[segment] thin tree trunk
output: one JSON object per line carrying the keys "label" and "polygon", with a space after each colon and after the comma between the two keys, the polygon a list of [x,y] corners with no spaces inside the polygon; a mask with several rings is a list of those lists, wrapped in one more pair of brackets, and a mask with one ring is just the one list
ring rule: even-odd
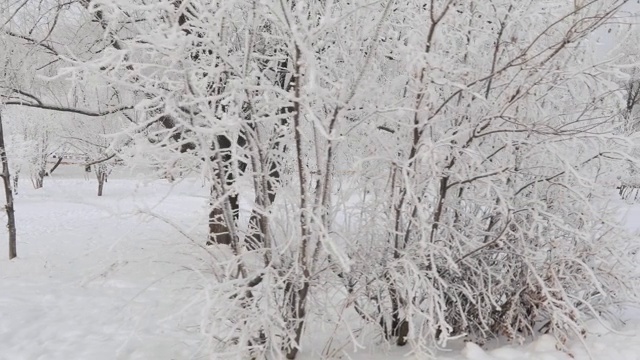
{"label": "thin tree trunk", "polygon": [[295,335],[292,343],[287,344],[285,357],[290,360],[294,360],[298,354],[300,342],[304,328],[304,324],[306,317],[306,303],[310,285],[309,280],[309,273],[305,269],[303,283],[301,289],[295,289],[295,285],[288,281],[285,286],[285,295],[287,295],[289,310],[289,320]]}
{"label": "thin tree trunk", "polygon": [[295,279],[302,282],[302,286],[298,289],[291,285],[291,296],[287,299],[290,303],[286,304],[290,307],[289,321],[293,324],[291,329],[295,335],[292,343],[286,344],[286,358],[292,360],[297,356],[306,318],[306,308],[310,283],[309,259],[307,253],[311,233],[307,211],[308,209],[308,179],[305,172],[304,157],[302,147],[302,136],[300,126],[300,118],[301,116],[299,98],[300,100],[300,50],[296,44],[294,54],[294,69],[293,74],[294,82],[293,93],[294,97],[292,118],[297,168],[297,173],[299,177],[300,194],[300,206],[301,212],[300,216],[301,238],[300,250],[297,260],[297,264],[302,270],[301,279]]}
{"label": "thin tree trunk", "polygon": [[104,183],[106,182],[107,178],[107,173],[105,168],[100,165],[97,165],[96,170],[96,175],[98,182],[98,196],[102,196],[103,195],[103,191]]}
{"label": "thin tree trunk", "polygon": [[104,179],[102,176],[99,176],[98,179],[98,196],[102,196],[103,193]]}
{"label": "thin tree trunk", "polygon": [[2,124],[2,115],[0,111],[0,160],[2,163],[2,173],[1,175],[3,179],[6,201],[5,209],[7,214],[7,226],[9,234],[9,259],[17,258],[16,234],[15,215],[13,201],[13,193],[11,187],[11,183],[8,160],[6,154],[3,129]]}

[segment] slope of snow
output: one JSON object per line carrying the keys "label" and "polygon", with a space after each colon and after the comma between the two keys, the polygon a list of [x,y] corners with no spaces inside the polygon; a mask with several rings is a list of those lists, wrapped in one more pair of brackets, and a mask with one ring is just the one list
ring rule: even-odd
{"label": "slope of snow", "polygon": [[[86,178],[79,168],[68,166],[60,169],[58,174],[45,180],[45,188],[35,191],[23,182],[16,203],[19,243],[17,260],[8,261],[5,255],[0,258],[0,360],[133,359],[206,359],[207,338],[201,328],[205,298],[208,256],[200,245],[207,229],[201,222],[206,217],[207,190],[199,181],[191,180],[170,184],[165,181],[144,182],[131,172],[112,177],[106,185],[104,198],[95,197],[96,183],[93,177]],[[586,339],[569,344],[569,352],[558,351],[555,339],[546,335],[520,347],[497,343],[483,348],[471,343],[453,344],[451,351],[440,351],[439,360],[588,360],[623,360],[640,359],[640,312],[629,311],[625,315],[625,324],[615,332],[594,322]],[[348,346],[334,353],[334,358],[351,359],[418,359],[406,348],[393,348],[386,350],[376,347],[354,350]],[[626,221],[630,227],[640,227],[640,206],[630,206]],[[300,359],[318,359],[324,343],[302,350]],[[6,233],[0,233],[0,246],[6,248]],[[171,219],[171,225],[162,219]],[[588,352],[583,344],[589,344]]]}

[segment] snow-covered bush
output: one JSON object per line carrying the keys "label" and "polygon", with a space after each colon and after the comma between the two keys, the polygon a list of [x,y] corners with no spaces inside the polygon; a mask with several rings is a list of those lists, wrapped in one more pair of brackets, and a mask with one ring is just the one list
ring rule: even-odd
{"label": "snow-covered bush", "polygon": [[[211,336],[215,357],[295,358],[312,317],[344,334],[341,343],[359,342],[372,331],[402,346],[408,342],[420,354],[454,337],[469,334],[481,340],[500,335],[515,339],[534,333],[540,326],[562,339],[581,332],[583,321],[625,301],[637,301],[636,275],[631,264],[635,243],[617,227],[606,199],[611,193],[596,181],[603,169],[614,169],[628,160],[629,140],[615,131],[624,103],[611,79],[601,75],[610,64],[593,60],[588,35],[608,21],[625,1],[595,0],[586,2],[493,0],[489,1],[325,1],[243,0],[139,1],[81,0],[93,30],[103,33],[100,51],[87,58],[69,58],[59,77],[73,79],[76,85],[101,84],[106,91],[136,108],[127,113],[132,125],[122,132],[149,157],[166,160],[168,164],[196,166],[211,188],[208,240],[211,244],[213,281],[203,327]],[[249,199],[249,220],[239,221],[239,195]],[[353,331],[354,315],[371,331]],[[248,190],[239,185],[242,175],[253,185]]]}

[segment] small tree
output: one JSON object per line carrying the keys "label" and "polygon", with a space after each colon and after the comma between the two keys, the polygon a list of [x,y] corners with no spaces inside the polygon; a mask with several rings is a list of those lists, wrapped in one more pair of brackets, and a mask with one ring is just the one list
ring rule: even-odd
{"label": "small tree", "polygon": [[98,185],[97,192],[97,196],[102,196],[103,192],[104,186],[116,163],[115,154],[110,148],[111,140],[109,136],[120,130],[122,125],[115,117],[109,117],[97,120],[88,120],[77,117],[72,117],[67,119],[65,129],[66,135],[62,137],[85,155],[85,166],[92,169],[96,177]]}
{"label": "small tree", "polygon": [[4,134],[2,120],[2,110],[0,107],[0,161],[2,164],[2,171],[1,176],[3,180],[6,203],[5,208],[7,216],[7,223],[9,246],[9,259],[17,258],[17,240],[15,220],[15,215],[13,197],[13,193],[11,187],[11,182],[8,159],[6,155],[6,147],[4,141]]}

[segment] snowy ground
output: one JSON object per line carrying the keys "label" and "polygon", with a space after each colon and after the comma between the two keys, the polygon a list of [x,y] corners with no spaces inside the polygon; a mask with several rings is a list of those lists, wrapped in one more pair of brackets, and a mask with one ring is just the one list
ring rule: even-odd
{"label": "snowy ground", "polygon": [[[207,255],[198,245],[174,228],[179,226],[188,236],[203,239],[205,227],[200,223],[204,217],[207,191],[198,180],[187,180],[175,185],[162,181],[145,182],[139,174],[126,172],[114,175],[106,185],[104,198],[95,197],[96,183],[92,175],[87,179],[79,167],[66,166],[60,169],[54,177],[45,179],[45,189],[33,190],[25,181],[21,185],[21,192],[16,201],[20,257],[8,262],[6,255],[0,256],[0,360],[40,359],[47,360],[86,359],[90,360],[133,359],[175,360],[206,358],[206,338],[201,331],[203,291],[200,285],[207,272]],[[497,343],[484,350],[471,343],[454,345],[451,351],[441,353],[440,360],[509,360],[532,359],[546,360],[589,359],[589,354],[579,340],[571,345],[571,355],[556,350],[555,341],[549,337],[543,337],[517,348]],[[640,359],[640,312],[630,311],[625,316],[625,325],[614,333],[595,323],[587,340],[592,358],[600,360],[619,360]],[[364,349],[355,353],[345,347],[344,359],[396,359],[405,357],[408,349]],[[640,228],[640,206],[632,206],[627,218],[630,227]],[[301,359],[317,359],[318,355],[307,349],[301,353]],[[6,249],[6,235],[0,235],[0,247]],[[175,224],[169,224],[161,218],[171,219]]]}

